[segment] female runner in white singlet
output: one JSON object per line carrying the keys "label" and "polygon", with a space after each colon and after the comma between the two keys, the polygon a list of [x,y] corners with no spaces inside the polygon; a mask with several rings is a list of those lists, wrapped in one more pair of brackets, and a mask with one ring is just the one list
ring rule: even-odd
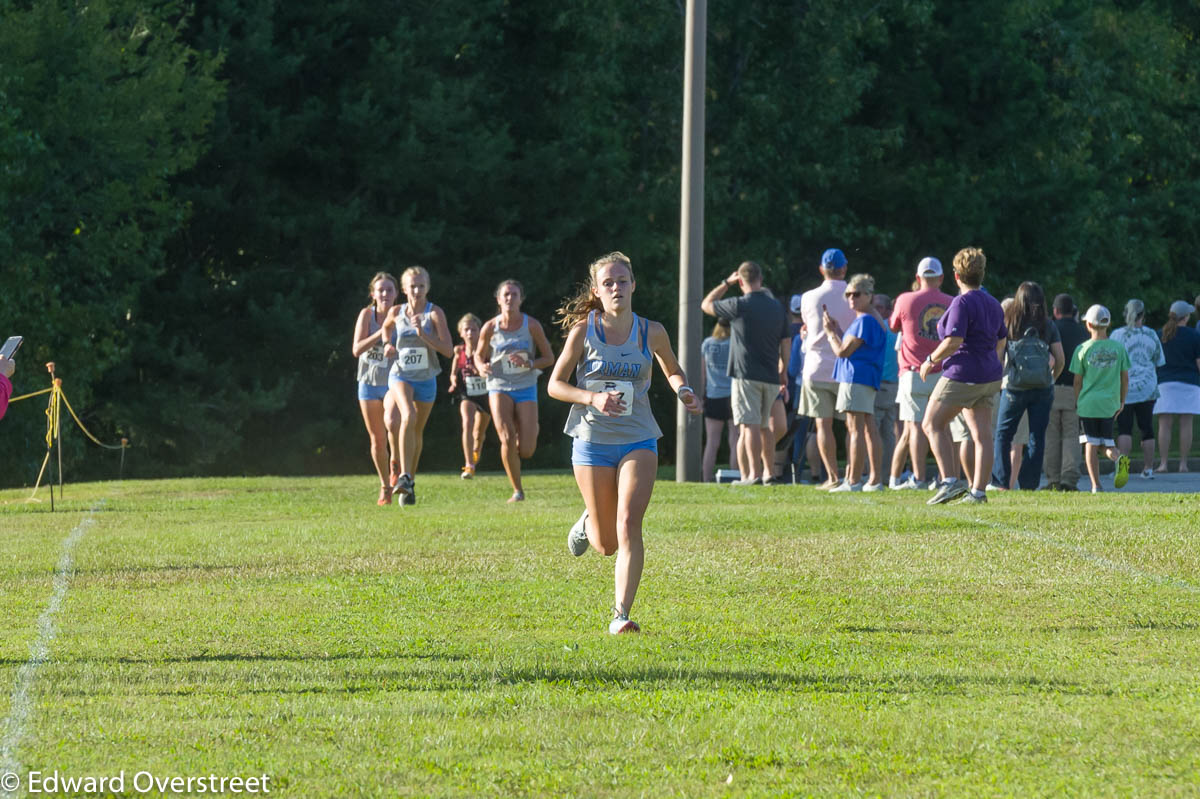
{"label": "female runner in white singlet", "polygon": [[383,323],[397,296],[398,283],[390,273],[380,272],[371,279],[369,295],[371,304],[361,310],[357,317],[353,338],[352,353],[358,361],[358,399],[365,426],[369,434],[371,455],[381,483],[377,505],[390,504],[398,453],[392,448],[390,461],[391,467],[389,478],[389,449],[393,438],[388,432],[399,428],[399,410],[388,390],[388,378],[391,362],[386,355]]}
{"label": "female runner in white singlet", "polygon": [[421,266],[411,266],[403,272],[401,279],[407,302],[391,309],[384,323],[384,333],[388,355],[395,358],[389,377],[389,390],[399,409],[400,419],[395,449],[399,454],[399,473],[394,489],[402,506],[416,504],[415,479],[423,442],[423,431],[436,398],[436,377],[441,370],[437,355],[452,358],[452,342],[445,314],[442,309],[428,300],[430,281],[428,272]]}
{"label": "female runner in white singlet", "polygon": [[[655,359],[671,386],[690,413],[699,414],[703,406],[683,375],[664,326],[637,316],[630,305],[636,287],[629,258],[616,251],[590,264],[588,284],[557,312],[567,338],[564,350],[554,367],[548,386],[549,396],[572,404],[565,431],[574,439],[572,457],[574,474],[586,508],[568,535],[568,548],[576,557],[585,553],[589,545],[605,556],[616,553],[614,609],[608,632],[618,634],[640,630],[629,617],[644,566],[642,523],[653,490],[658,462],[656,445],[661,432],[651,413],[647,393]],[[575,385],[569,381],[572,370],[576,375]]]}
{"label": "female runner in white singlet", "polygon": [[483,325],[475,353],[476,366],[486,378],[491,415],[501,443],[501,457],[513,490],[509,503],[525,500],[521,477],[521,460],[532,456],[536,448],[538,432],[537,380],[542,370],[554,363],[555,357],[541,324],[535,319],[519,311],[525,294],[519,281],[509,279],[500,283],[495,294],[500,313]]}

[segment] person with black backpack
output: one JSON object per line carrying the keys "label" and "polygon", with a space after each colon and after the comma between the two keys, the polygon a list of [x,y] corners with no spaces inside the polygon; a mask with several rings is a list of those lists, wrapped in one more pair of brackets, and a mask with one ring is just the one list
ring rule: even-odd
{"label": "person with black backpack", "polygon": [[1022,461],[1016,485],[1023,490],[1036,490],[1040,482],[1045,449],[1045,434],[1054,397],[1053,384],[1066,365],[1059,330],[1049,320],[1044,292],[1036,282],[1026,281],[1018,287],[1013,302],[1005,312],[1005,324],[1009,338],[1004,353],[1004,386],[999,397],[998,420],[994,443],[995,452],[992,483],[999,486],[1009,486],[1011,474],[1010,449],[1021,419],[1027,412],[1030,435],[1028,455]]}

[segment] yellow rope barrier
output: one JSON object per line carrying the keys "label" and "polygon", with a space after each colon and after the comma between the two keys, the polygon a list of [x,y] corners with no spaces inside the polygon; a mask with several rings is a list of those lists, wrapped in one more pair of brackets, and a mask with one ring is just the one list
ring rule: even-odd
{"label": "yellow rope barrier", "polygon": [[9,399],[9,404],[15,403],[15,402],[51,392],[54,390],[53,386],[49,388],[12,398]]}
{"label": "yellow rope barrier", "polygon": [[125,439],[121,445],[107,445],[98,440],[83,424],[74,411],[60,385],[57,388],[57,394],[65,404],[76,423],[86,436],[99,446],[106,449],[119,450],[125,448]]}
{"label": "yellow rope barrier", "polygon": [[[122,437],[120,445],[109,445],[102,442],[86,428],[74,410],[62,389],[62,380],[54,375],[55,364],[51,362],[45,365],[52,378],[52,385],[48,388],[10,399],[10,403],[44,394],[50,394],[45,413],[47,420],[47,428],[45,438],[47,450],[31,495],[25,502],[41,502],[35,498],[46,473],[54,443],[61,438],[61,405],[65,404],[71,416],[79,428],[92,442],[105,449],[122,450],[122,468],[124,457],[124,451],[128,446],[128,439]],[[60,482],[61,480],[61,452],[60,454]],[[53,487],[51,487],[51,498],[53,502]]]}

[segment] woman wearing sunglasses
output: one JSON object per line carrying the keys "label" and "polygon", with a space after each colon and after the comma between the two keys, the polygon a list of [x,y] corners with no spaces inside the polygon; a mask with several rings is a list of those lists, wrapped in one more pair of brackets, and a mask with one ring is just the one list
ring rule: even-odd
{"label": "woman wearing sunglasses", "polygon": [[[837,360],[834,367],[834,377],[838,384],[836,410],[845,413],[848,432],[847,448],[848,458],[845,480],[830,492],[866,491],[871,492],[884,490],[882,466],[882,444],[874,413],[876,393],[879,389],[887,341],[885,323],[874,308],[874,278],[867,274],[858,274],[849,278],[844,296],[857,316],[843,334],[827,311],[822,312],[823,327]],[[869,469],[869,480],[864,487],[861,482],[864,445]]]}

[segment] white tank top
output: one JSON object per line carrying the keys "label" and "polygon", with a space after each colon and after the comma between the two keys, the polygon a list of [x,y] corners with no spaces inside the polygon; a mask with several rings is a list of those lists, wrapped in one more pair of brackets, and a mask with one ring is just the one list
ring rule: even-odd
{"label": "white tank top", "polygon": [[[391,375],[410,381],[423,381],[433,378],[442,371],[436,352],[419,338],[416,326],[408,320],[408,303],[401,305],[396,317],[396,331],[394,345],[398,351],[397,357],[391,368]],[[427,301],[425,310],[419,315],[421,330],[431,336],[434,332],[432,313],[435,306]]]}
{"label": "white tank top", "polygon": [[487,379],[487,387],[489,391],[509,391],[523,389],[535,385],[541,370],[530,367],[515,367],[507,361],[507,355],[519,352],[524,354],[528,360],[532,361],[534,356],[534,345],[529,329],[529,315],[522,314],[522,325],[515,331],[504,331],[500,325],[500,316],[495,317],[492,335],[490,340],[492,373]]}
{"label": "white tank top", "polygon": [[[385,344],[381,341],[364,352],[359,356],[357,381],[362,384],[373,386],[386,386],[388,381],[388,373],[393,361],[387,358],[384,353]],[[368,335],[374,335],[381,327],[375,308],[372,306],[368,321]]]}
{"label": "white tank top", "polygon": [[621,392],[627,408],[627,415],[612,417],[604,415],[587,405],[573,404],[564,431],[570,436],[600,444],[624,444],[660,438],[662,433],[652,414],[647,394],[652,374],[653,360],[648,341],[648,321],[634,314],[632,328],[625,342],[618,346],[605,342],[602,326],[596,322],[596,312],[589,313],[583,351],[576,370],[576,385],[590,391]]}

